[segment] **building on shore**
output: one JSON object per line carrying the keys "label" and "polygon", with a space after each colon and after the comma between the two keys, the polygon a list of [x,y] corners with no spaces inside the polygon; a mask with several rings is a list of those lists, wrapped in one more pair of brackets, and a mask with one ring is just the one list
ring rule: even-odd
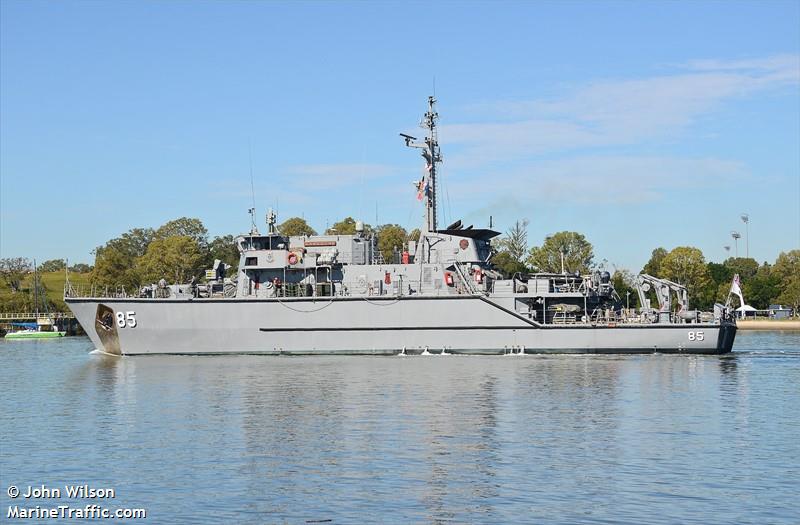
{"label": "building on shore", "polygon": [[770,304],[768,308],[769,317],[773,319],[786,319],[792,317],[794,313],[792,307],[784,305],[776,304]]}

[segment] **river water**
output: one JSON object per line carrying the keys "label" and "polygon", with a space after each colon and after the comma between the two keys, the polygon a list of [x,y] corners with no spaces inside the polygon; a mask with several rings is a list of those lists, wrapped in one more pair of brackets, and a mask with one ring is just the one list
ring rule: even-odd
{"label": "river water", "polygon": [[[87,354],[92,348],[88,338],[0,342],[0,470],[3,522],[10,506],[100,505],[109,508],[145,508],[148,518],[125,523],[597,523],[798,524],[800,513],[800,332],[740,332],[730,356],[571,356],[263,357],[259,356],[114,358]],[[114,499],[10,499],[7,487],[84,485],[115,489]]]}

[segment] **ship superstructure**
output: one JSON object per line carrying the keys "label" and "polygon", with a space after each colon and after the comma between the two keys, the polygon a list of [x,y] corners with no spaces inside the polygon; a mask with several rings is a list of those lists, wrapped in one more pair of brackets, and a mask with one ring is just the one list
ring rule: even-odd
{"label": "ship superstructure", "polygon": [[[437,135],[437,114],[432,96],[421,124],[427,130],[424,140],[402,133],[406,145],[420,150],[426,166],[417,187],[417,196],[425,205],[425,219],[418,240],[410,240],[386,261],[377,248],[376,237],[357,222],[355,234],[291,236],[280,233],[274,212],[267,213],[267,234],[260,234],[254,224],[249,233],[236,238],[241,257],[236,276],[226,276],[228,268],[218,261],[207,273],[207,283],[193,285],[160,283],[111,297],[85,296],[69,286],[64,298],[97,347],[110,354],[211,354],[226,353],[315,354],[320,353],[359,354],[465,353],[480,354],[562,352],[605,353],[683,352],[688,353],[719,353],[731,351],[736,327],[728,309],[719,304],[711,314],[690,310],[685,286],[644,275],[637,282],[642,307],[635,312],[621,307],[608,272],[597,271],[587,275],[560,273],[504,276],[493,268],[491,239],[500,234],[494,230],[462,225],[461,220],[439,230],[437,212],[437,165],[442,162]],[[653,289],[659,307],[650,307],[649,291]]]}

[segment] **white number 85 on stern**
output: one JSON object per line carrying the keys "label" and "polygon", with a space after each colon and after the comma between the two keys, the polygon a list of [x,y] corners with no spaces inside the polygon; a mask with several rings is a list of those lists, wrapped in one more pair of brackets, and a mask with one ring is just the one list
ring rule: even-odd
{"label": "white number 85 on stern", "polygon": [[688,340],[691,341],[703,341],[704,339],[704,332],[702,331],[689,331],[688,334]]}

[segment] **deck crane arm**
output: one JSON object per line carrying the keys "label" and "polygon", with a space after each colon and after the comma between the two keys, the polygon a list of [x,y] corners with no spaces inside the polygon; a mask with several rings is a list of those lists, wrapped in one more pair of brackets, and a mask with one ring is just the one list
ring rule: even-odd
{"label": "deck crane arm", "polygon": [[646,274],[641,274],[637,276],[636,287],[640,300],[640,304],[646,305],[646,297],[645,293],[652,287],[656,294],[660,311],[670,311],[671,307],[671,293],[675,293],[677,301],[681,310],[688,310],[688,293],[686,287],[666,279],[657,278]]}

